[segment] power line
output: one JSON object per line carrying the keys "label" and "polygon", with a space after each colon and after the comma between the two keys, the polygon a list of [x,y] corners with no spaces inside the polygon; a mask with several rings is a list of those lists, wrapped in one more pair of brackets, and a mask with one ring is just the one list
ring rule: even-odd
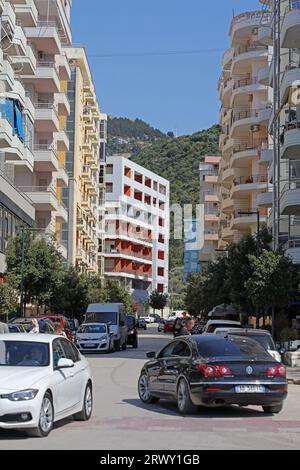
{"label": "power line", "polygon": [[184,50],[163,51],[135,52],[114,53],[92,54],[88,54],[89,58],[103,58],[126,57],[142,57],[161,56],[184,55],[192,55],[210,53],[224,52],[224,48],[217,48],[213,49],[206,49]]}

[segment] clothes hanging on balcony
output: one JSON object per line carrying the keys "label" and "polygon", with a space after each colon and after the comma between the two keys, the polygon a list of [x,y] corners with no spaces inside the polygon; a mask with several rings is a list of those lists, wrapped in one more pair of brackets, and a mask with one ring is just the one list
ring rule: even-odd
{"label": "clothes hanging on balcony", "polygon": [[16,133],[21,141],[24,143],[24,134],[23,117],[22,113],[19,107],[17,102],[15,100],[14,105],[15,125],[15,129]]}
{"label": "clothes hanging on balcony", "polygon": [[7,99],[5,101],[0,103],[0,109],[1,117],[5,119],[9,122],[13,129],[13,135],[15,135],[14,118],[14,106],[13,101],[15,100]]}

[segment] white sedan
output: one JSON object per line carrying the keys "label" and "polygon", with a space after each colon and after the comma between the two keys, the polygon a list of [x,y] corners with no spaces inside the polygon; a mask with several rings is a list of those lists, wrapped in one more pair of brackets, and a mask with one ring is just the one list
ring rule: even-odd
{"label": "white sedan", "polygon": [[153,317],[149,315],[148,316],[140,317],[140,319],[144,320],[147,324],[151,324],[155,322],[155,321],[154,317]]}
{"label": "white sedan", "polygon": [[92,414],[93,402],[92,379],[90,368],[88,362],[71,342],[61,336],[41,334],[31,335],[23,334],[0,334],[0,428],[9,429],[24,429],[30,436],[45,437],[51,432],[54,422],[64,419],[72,414],[76,420],[83,421],[89,420]]}

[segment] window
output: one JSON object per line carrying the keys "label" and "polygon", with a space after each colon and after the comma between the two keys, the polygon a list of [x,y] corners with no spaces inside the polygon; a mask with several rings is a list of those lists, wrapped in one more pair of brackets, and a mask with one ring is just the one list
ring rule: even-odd
{"label": "window", "polygon": [[173,351],[173,355],[181,357],[189,357],[191,356],[191,352],[190,348],[186,342],[182,341],[178,341],[175,346]]}
{"label": "window", "polygon": [[75,363],[78,362],[79,358],[79,354],[75,354],[74,348],[73,350],[72,344],[68,341],[64,339],[62,339],[62,344],[65,352],[65,356],[66,358],[71,360]]}
{"label": "window", "polygon": [[113,171],[114,169],[112,164],[108,164],[106,167],[106,174],[108,175],[112,175],[113,173]]}
{"label": "window", "polygon": [[107,183],[106,186],[106,193],[113,193],[113,183]]}
{"label": "window", "polygon": [[262,346],[255,341],[241,337],[221,338],[217,337],[216,339],[209,339],[201,338],[197,344],[198,351],[201,357],[205,358],[214,357],[230,357],[241,358],[245,360],[249,360],[254,359],[258,361],[264,361],[269,360],[269,355]]}
{"label": "window", "polygon": [[62,344],[62,340],[60,339],[55,339],[53,342],[53,367],[56,368],[57,368],[59,360],[66,357]]}

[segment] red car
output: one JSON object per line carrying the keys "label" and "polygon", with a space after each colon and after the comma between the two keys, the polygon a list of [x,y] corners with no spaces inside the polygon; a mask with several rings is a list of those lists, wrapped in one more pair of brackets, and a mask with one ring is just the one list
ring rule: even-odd
{"label": "red car", "polygon": [[173,333],[173,330],[175,322],[174,320],[167,320],[164,325],[164,333]]}
{"label": "red car", "polygon": [[46,318],[51,320],[54,325],[55,325],[59,324],[61,328],[64,332],[69,340],[75,343],[75,337],[74,333],[70,327],[68,320],[65,316],[61,315],[43,315],[35,318]]}

